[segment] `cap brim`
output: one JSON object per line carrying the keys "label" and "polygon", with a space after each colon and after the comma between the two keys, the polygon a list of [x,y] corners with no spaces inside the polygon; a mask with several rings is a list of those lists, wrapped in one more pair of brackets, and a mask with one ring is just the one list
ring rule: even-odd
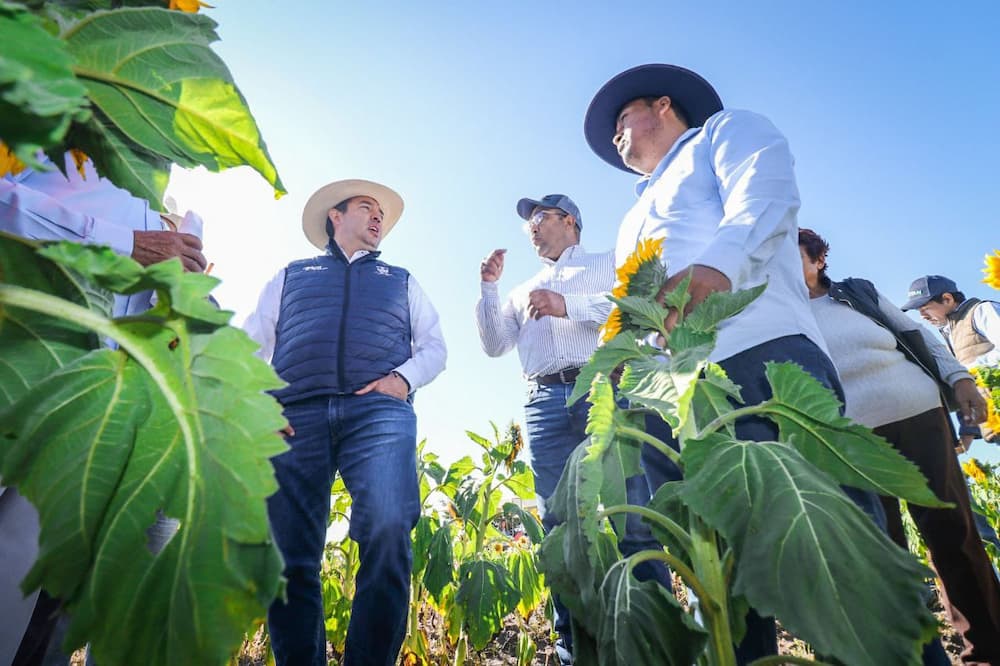
{"label": "cap brim", "polygon": [[681,107],[692,127],[701,127],[708,118],[723,108],[722,101],[713,87],[697,73],[678,66],[665,64],[648,64],[633,68],[619,74],[606,83],[595,95],[587,111],[584,123],[584,133],[589,146],[603,161],[626,172],[633,173],[623,162],[612,141],[615,134],[618,112],[628,103],[638,98],[667,95]]}
{"label": "cap brim", "polygon": [[526,221],[530,219],[532,213],[536,207],[546,205],[539,201],[527,198],[522,198],[517,202],[516,211],[519,216]]}
{"label": "cap brim", "polygon": [[909,300],[901,306],[901,311],[906,311],[918,309],[923,306],[931,300],[932,300],[932,296],[920,296]]}
{"label": "cap brim", "polygon": [[330,209],[347,199],[358,196],[370,196],[378,202],[383,212],[383,218],[381,226],[381,240],[386,237],[401,217],[404,205],[401,196],[390,188],[375,182],[361,179],[349,179],[330,183],[317,190],[308,200],[303,211],[302,222],[303,230],[308,240],[319,249],[324,250],[329,242],[329,237],[326,231],[326,223]]}

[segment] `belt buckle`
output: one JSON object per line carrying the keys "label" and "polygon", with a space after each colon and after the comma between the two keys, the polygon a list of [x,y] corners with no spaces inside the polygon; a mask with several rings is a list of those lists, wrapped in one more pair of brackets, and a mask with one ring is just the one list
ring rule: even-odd
{"label": "belt buckle", "polygon": [[572,372],[573,368],[563,368],[558,373],[561,383],[565,384],[569,384],[570,382],[566,377],[566,372]]}

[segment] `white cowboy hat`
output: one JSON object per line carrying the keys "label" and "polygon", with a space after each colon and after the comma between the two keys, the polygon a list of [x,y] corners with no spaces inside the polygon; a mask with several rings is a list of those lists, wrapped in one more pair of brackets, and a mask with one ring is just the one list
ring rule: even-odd
{"label": "white cowboy hat", "polygon": [[319,249],[324,250],[329,242],[326,226],[329,211],[338,204],[348,199],[358,196],[369,196],[378,202],[384,214],[381,226],[381,238],[386,237],[402,215],[404,204],[399,194],[386,186],[371,181],[359,179],[350,179],[332,182],[318,189],[308,200],[303,211],[302,224],[305,235],[309,241]]}

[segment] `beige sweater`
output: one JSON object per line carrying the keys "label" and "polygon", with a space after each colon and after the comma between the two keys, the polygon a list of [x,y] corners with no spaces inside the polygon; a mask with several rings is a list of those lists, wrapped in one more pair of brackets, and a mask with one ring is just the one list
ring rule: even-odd
{"label": "beige sweater", "polygon": [[923,413],[941,405],[938,389],[935,381],[897,350],[895,337],[886,329],[847,305],[825,296],[811,299],[811,306],[827,343],[831,358],[839,373],[846,397],[845,414],[854,421],[872,428],[902,420]]}

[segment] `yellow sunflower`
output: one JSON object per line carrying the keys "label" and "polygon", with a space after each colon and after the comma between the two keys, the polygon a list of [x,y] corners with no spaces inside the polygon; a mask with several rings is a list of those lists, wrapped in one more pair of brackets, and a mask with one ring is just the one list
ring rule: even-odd
{"label": "yellow sunflower", "polygon": [[193,13],[198,12],[201,7],[214,8],[214,7],[198,0],[169,0],[169,9],[174,10],[179,10],[184,12]]}
{"label": "yellow sunflower", "polygon": [[24,170],[25,166],[10,150],[7,145],[0,141],[0,177],[10,174],[15,175]]}
{"label": "yellow sunflower", "polygon": [[1000,290],[1000,250],[994,250],[993,254],[985,256],[986,267],[982,270],[986,277],[982,281],[995,289]]}
{"label": "yellow sunflower", "polygon": [[620,298],[629,295],[629,289],[632,279],[646,263],[653,261],[659,262],[662,260],[663,238],[647,239],[639,242],[635,251],[627,257],[623,265],[616,269],[616,285],[612,292],[613,296]]}
{"label": "yellow sunflower", "polygon": [[602,343],[607,343],[621,332],[622,328],[622,313],[618,307],[614,307],[610,313],[608,318],[601,329],[601,334],[600,338]]}
{"label": "yellow sunflower", "polygon": [[974,458],[971,458],[962,464],[962,468],[966,475],[978,483],[982,483],[986,481],[986,473],[978,464]]}
{"label": "yellow sunflower", "polygon": [[995,432],[1000,432],[1000,417],[994,405],[992,400],[987,400],[987,421],[982,425],[986,428]]}

